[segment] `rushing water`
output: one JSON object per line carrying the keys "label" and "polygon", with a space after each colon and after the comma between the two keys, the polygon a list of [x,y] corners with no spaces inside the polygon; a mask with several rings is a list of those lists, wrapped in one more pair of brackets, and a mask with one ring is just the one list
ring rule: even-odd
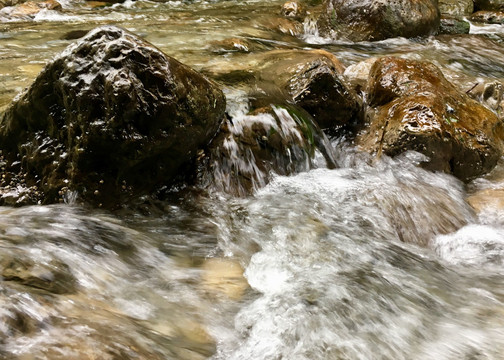
{"label": "rushing water", "polygon": [[[417,359],[504,359],[504,167],[501,163],[490,175],[465,185],[449,175],[428,172],[416,166],[422,156],[410,152],[394,159],[375,159],[359,153],[342,139],[331,139],[338,169],[326,169],[320,155],[312,165],[315,169],[292,176],[274,176],[270,183],[249,197],[234,197],[219,191],[184,190],[167,199],[133,211],[110,213],[73,204],[0,209],[0,358],[20,360],[45,359]],[[136,1],[94,10],[84,3],[65,1],[63,11],[44,11],[30,19],[15,19],[0,11],[0,111],[33,79],[46,62],[74,40],[66,40],[70,31],[87,30],[106,22],[121,25],[140,35],[181,61],[210,75],[225,73],[229,68],[260,66],[260,55],[268,50],[322,48],[334,53],[347,67],[372,56],[391,54],[432,61],[461,89],[467,90],[480,81],[504,80],[502,26],[472,26],[473,35],[452,37],[442,36],[419,40],[393,39],[376,43],[328,43],[307,20],[297,36],[278,29],[280,1],[160,2]],[[226,84],[229,114],[242,118],[248,107],[243,88]],[[222,48],[217,41],[233,37],[243,40],[248,47]]]}

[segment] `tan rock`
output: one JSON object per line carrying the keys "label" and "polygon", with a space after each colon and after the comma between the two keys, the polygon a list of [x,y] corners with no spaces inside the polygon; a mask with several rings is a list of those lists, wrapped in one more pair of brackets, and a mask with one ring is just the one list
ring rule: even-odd
{"label": "tan rock", "polygon": [[449,172],[463,180],[467,180],[488,172],[495,166],[503,151],[504,128],[502,123],[493,112],[472,99],[467,94],[459,92],[453,85],[446,80],[440,70],[430,63],[391,57],[385,57],[376,62],[372,67],[367,85],[368,94],[370,126],[356,139],[363,149],[393,156],[408,150],[415,150],[428,156],[430,160],[423,165],[432,170]]}
{"label": "tan rock", "polygon": [[[221,258],[212,258],[206,260],[202,266],[202,285],[205,290],[216,295],[223,295],[233,300],[240,300],[249,286],[247,281],[243,275],[243,269],[239,263],[231,259]],[[196,334],[195,336],[200,336]]]}
{"label": "tan rock", "polygon": [[470,16],[470,20],[474,22],[482,23],[495,24],[504,24],[504,12],[498,11],[478,11]]}
{"label": "tan rock", "polygon": [[500,188],[496,189],[485,189],[477,192],[469,196],[466,200],[476,213],[481,213],[485,209],[491,208],[495,210],[504,210],[504,189]]}

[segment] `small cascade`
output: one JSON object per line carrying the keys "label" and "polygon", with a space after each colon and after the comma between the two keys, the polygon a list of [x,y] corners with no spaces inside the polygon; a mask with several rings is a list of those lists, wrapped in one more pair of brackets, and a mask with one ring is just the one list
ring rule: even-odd
{"label": "small cascade", "polygon": [[268,183],[272,173],[280,175],[289,175],[305,171],[320,166],[332,168],[336,167],[330,144],[325,136],[307,113],[292,106],[272,106],[267,109],[262,109],[255,114],[244,114],[238,115],[225,121],[220,133],[211,146],[209,158],[209,181],[216,190],[235,195],[244,196],[250,194],[263,187]]}

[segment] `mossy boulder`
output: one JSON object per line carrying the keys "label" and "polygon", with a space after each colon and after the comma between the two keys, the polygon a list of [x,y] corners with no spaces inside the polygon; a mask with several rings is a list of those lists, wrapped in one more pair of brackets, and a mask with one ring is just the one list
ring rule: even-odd
{"label": "mossy boulder", "polygon": [[357,139],[358,145],[367,150],[394,156],[409,150],[419,151],[430,159],[424,163],[425,168],[451,173],[462,180],[466,181],[490,171],[496,164],[503,151],[504,128],[502,123],[493,112],[457,89],[447,81],[440,70],[431,63],[386,56],[375,62],[370,73],[367,86],[369,106],[369,126]]}
{"label": "mossy boulder", "polygon": [[0,145],[4,159],[4,172],[20,170],[25,186],[36,188],[42,203],[58,202],[63,192],[72,191],[87,202],[115,207],[129,197],[151,192],[159,186],[168,184],[178,175],[180,167],[192,159],[200,147],[208,144],[217,131],[224,116],[225,97],[217,85],[192,69],[163,53],[152,45],[124,29],[113,26],[104,26],[93,30],[78,42],[71,45],[47,65],[30,87],[13,102],[0,119]]}

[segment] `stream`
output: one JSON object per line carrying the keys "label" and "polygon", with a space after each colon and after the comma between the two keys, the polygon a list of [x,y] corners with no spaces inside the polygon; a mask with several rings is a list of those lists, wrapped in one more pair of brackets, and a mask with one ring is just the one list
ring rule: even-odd
{"label": "stream", "polygon": [[[217,360],[378,359],[436,359],[471,360],[504,359],[504,160],[489,174],[465,184],[450,175],[426,171],[417,166],[423,156],[411,151],[392,159],[385,156],[379,159],[359,152],[345,139],[329,138],[338,168],[328,169],[319,153],[311,170],[290,176],[274,175],[270,183],[250,196],[235,197],[216,190],[184,189],[143,209],[108,212],[71,202],[46,206],[0,207],[0,359],[12,360],[73,359],[213,359]],[[64,0],[62,11],[43,10],[31,19],[16,19],[0,11],[0,113],[37,75],[46,63],[71,43],[69,32],[86,31],[103,24],[117,24],[139,35],[169,55],[207,75],[220,74],[246,63],[253,67],[258,54],[277,49],[324,49],[334,54],[347,67],[374,56],[391,55],[431,61],[459,88],[467,91],[480,82],[504,81],[504,26],[471,24],[471,35],[411,39],[397,38],[378,42],[348,43],[319,38],[316,28],[307,20],[297,35],[278,26],[282,1],[172,1],[164,3],[128,0],[122,4],[94,8],[82,1]],[[241,85],[222,84],[230,115],[246,114],[249,106]],[[221,48],[218,42],[229,38],[242,39],[250,48]]]}

